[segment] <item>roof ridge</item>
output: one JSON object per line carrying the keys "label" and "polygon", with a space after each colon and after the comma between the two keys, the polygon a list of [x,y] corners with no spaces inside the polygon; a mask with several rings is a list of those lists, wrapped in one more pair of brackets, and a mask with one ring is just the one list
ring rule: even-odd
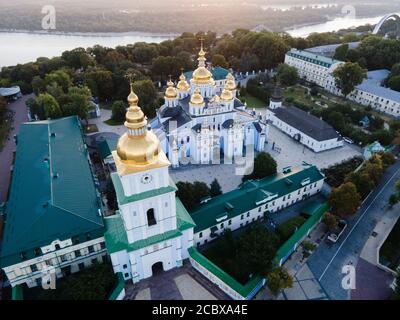
{"label": "roof ridge", "polygon": [[75,213],[69,210],[64,208],[57,205],[52,204],[52,206],[59,209],[69,213],[72,215],[82,219],[90,222],[97,225],[102,226],[103,226],[103,225],[97,222],[82,216]]}

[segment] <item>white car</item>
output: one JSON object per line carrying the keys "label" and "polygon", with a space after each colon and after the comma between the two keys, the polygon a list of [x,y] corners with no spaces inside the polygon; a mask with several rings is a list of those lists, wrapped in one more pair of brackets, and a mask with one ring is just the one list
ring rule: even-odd
{"label": "white car", "polygon": [[345,137],[343,137],[343,140],[348,143],[350,144],[354,144],[354,141],[349,138]]}

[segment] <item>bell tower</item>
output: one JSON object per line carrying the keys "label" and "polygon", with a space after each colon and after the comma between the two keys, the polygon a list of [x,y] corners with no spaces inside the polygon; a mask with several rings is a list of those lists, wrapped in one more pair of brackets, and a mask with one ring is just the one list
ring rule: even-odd
{"label": "bell tower", "polygon": [[[131,92],[128,98],[129,108],[127,108],[125,125],[127,132],[119,138],[117,150],[112,152],[118,172],[112,174],[112,179],[116,192],[119,210],[115,215],[105,219],[106,225],[106,243],[111,254],[114,271],[123,273],[125,279],[131,279],[135,282],[151,276],[154,264],[161,265],[164,271],[181,266],[183,259],[188,257],[187,249],[193,245],[193,229],[194,225],[189,215],[176,195],[177,188],[170,178],[168,170],[170,163],[160,146],[160,142],[156,136],[147,126],[147,119],[138,104],[138,98],[131,88]],[[181,224],[182,217],[186,220],[189,216],[189,224]],[[112,248],[116,248],[115,252]]]}

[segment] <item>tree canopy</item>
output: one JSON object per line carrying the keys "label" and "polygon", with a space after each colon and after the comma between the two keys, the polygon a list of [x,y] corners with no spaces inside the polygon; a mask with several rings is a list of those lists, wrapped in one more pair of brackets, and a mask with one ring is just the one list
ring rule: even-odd
{"label": "tree canopy", "polygon": [[361,84],[366,77],[366,70],[360,67],[361,66],[357,63],[348,62],[336,68],[333,73],[335,80],[336,86],[341,89],[341,91],[345,98],[354,90],[355,86]]}
{"label": "tree canopy", "polygon": [[252,173],[243,177],[243,180],[256,179],[260,179],[277,173],[277,164],[270,154],[263,152],[262,152],[258,154],[257,155],[254,160],[254,168]]}
{"label": "tree canopy", "polygon": [[329,197],[328,202],[332,209],[332,212],[342,217],[345,217],[356,213],[361,203],[361,197],[357,190],[356,186],[351,182],[347,182],[337,188],[333,189]]}

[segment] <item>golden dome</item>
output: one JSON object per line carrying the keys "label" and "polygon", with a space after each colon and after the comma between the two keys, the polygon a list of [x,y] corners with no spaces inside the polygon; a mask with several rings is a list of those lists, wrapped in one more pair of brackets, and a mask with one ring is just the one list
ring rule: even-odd
{"label": "golden dome", "polygon": [[233,100],[233,96],[232,92],[225,87],[220,97],[222,101],[229,101]]}
{"label": "golden dome", "polygon": [[217,95],[216,95],[212,98],[212,102],[217,103],[221,102],[220,101],[220,97]]}
{"label": "golden dome", "polygon": [[178,95],[178,93],[175,87],[174,88],[174,84],[171,80],[167,82],[168,87],[165,93],[165,97],[171,99],[175,99]]}
{"label": "golden dome", "polygon": [[205,63],[206,59],[205,57],[206,53],[203,49],[203,44],[201,44],[201,47],[198,58],[198,68],[194,71],[192,76],[192,80],[197,83],[203,83],[201,84],[207,83],[211,83],[211,85],[214,81],[212,77],[212,73],[206,68],[206,64]]}
{"label": "golden dome", "polygon": [[197,82],[209,82],[214,79],[212,79],[212,74],[206,67],[202,66],[199,66],[193,73],[193,79]]}
{"label": "golden dome", "polygon": [[147,120],[142,110],[138,105],[138,99],[131,86],[131,92],[128,98],[129,107],[126,113],[126,120],[124,124],[128,131],[118,140],[117,149],[117,154],[123,163],[129,165],[146,165],[157,161],[160,150],[160,143],[157,137],[152,132],[147,130]]}
{"label": "golden dome", "polygon": [[231,90],[231,91],[236,90],[236,84],[234,80],[229,80],[226,82],[226,86],[225,84],[226,89]]}
{"label": "golden dome", "polygon": [[185,77],[183,73],[182,73],[179,79],[180,79],[180,80],[177,85],[177,89],[181,91],[188,91],[190,88],[189,84],[187,82]]}
{"label": "golden dome", "polygon": [[190,103],[194,105],[202,105],[204,104],[204,100],[201,94],[200,95],[200,91],[197,87],[197,89],[195,89],[194,94],[191,96]]}
{"label": "golden dome", "polygon": [[132,135],[126,132],[119,140],[117,146],[117,153],[123,163],[131,165],[146,165],[154,162],[158,160],[158,156],[160,152],[160,143],[157,137],[152,132],[145,129],[145,134],[141,135]]}

